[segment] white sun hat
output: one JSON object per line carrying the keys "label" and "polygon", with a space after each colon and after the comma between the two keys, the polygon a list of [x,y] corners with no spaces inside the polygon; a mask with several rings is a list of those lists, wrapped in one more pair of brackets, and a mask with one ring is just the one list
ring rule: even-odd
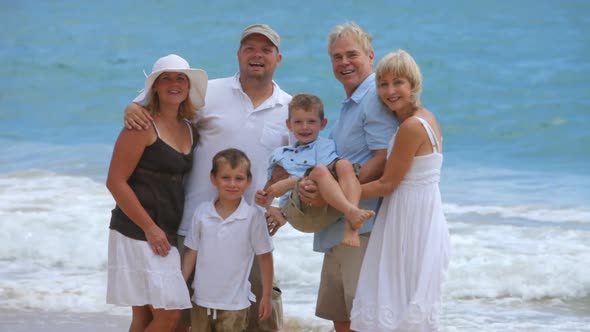
{"label": "white sun hat", "polygon": [[152,95],[151,90],[154,82],[162,72],[180,72],[185,74],[189,78],[190,84],[189,98],[192,104],[198,109],[204,106],[205,102],[204,101],[206,93],[208,78],[207,74],[204,70],[192,68],[186,60],[175,54],[171,54],[160,58],[154,63],[151,74],[145,79],[145,86],[142,92],[134,100],[144,107],[149,103],[151,95]]}

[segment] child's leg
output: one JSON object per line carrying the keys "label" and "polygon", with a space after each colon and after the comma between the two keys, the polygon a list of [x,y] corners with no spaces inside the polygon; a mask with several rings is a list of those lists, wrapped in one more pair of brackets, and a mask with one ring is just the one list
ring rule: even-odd
{"label": "child's leg", "polygon": [[181,311],[177,310],[154,309],[152,308],[153,319],[144,332],[164,332],[168,331],[171,332],[175,329],[177,324],[180,317]]}
{"label": "child's leg", "polygon": [[[357,208],[359,204],[361,195],[361,185],[355,173],[354,167],[350,161],[341,159],[337,161],[334,167],[336,173],[338,177],[339,186],[349,202]],[[369,219],[374,215],[374,211],[357,209],[353,210],[352,215],[346,217],[350,224],[350,226],[355,230],[360,229],[365,221]]]}
{"label": "child's leg", "polygon": [[130,327],[128,332],[144,332],[147,327],[150,323],[152,321],[153,317],[150,310],[148,306],[132,306],[132,319]]}
{"label": "child's leg", "polygon": [[[333,167],[338,179],[339,184],[348,201],[356,207],[359,205],[362,189],[354,168],[351,162],[347,160],[338,160]],[[358,231],[362,226],[364,222],[371,218],[375,214],[374,211],[358,209],[352,210],[351,215],[348,215],[346,221],[343,242],[345,244],[356,247],[360,246],[360,240],[358,236]]]}
{"label": "child's leg", "polygon": [[308,177],[317,183],[323,199],[329,204],[344,214],[347,220],[343,243],[347,245],[358,247],[360,243],[356,229],[360,228],[365,221],[369,219],[374,215],[374,211],[362,210],[357,207],[360,199],[361,189],[351,164],[345,160],[339,160],[335,166],[339,179],[336,181],[327,167],[323,165],[318,165],[313,168]]}

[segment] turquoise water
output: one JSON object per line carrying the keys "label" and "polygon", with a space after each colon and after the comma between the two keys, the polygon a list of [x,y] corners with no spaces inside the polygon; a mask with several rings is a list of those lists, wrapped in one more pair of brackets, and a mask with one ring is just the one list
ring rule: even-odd
{"label": "turquoise water", "polygon": [[[0,274],[0,289],[13,287],[4,276],[23,269],[36,275],[46,265],[34,260],[27,265],[31,252],[22,236],[52,241],[45,227],[69,228],[65,236],[75,242],[88,229],[71,227],[82,218],[99,235],[112,203],[103,185],[113,143],[122,125],[122,110],[144,84],[143,70],[149,71],[156,58],[172,52],[182,55],[194,66],[207,70],[211,78],[233,75],[237,69],[236,53],[241,30],[250,23],[263,22],[272,25],[281,35],[283,60],[276,73],[276,82],[291,94],[310,91],[323,98],[330,120],[335,121],[344,90],[333,77],[326,49],[326,37],[332,26],[352,19],[372,33],[377,59],[400,47],[414,55],[424,74],[423,103],[438,116],[444,132],[445,162],[441,186],[455,249],[445,293],[447,330],[466,331],[486,326],[488,331],[524,330],[539,331],[548,323],[557,332],[563,324],[571,330],[583,330],[590,312],[590,254],[590,147],[590,61],[590,1],[502,1],[494,4],[469,1],[438,2],[384,1],[247,2],[233,1],[206,2],[188,1],[92,1],[26,1],[0,3],[0,126],[0,223],[9,230],[2,240],[22,239],[0,250],[0,260],[13,264]],[[278,258],[297,261],[299,270],[279,261],[277,275],[283,275],[285,287],[303,295],[286,297],[287,315],[312,320],[320,257],[308,260],[311,244],[301,245],[301,235],[285,231],[276,241]],[[55,310],[103,310],[101,283],[97,280],[91,297],[69,307],[60,307],[62,293],[56,291]],[[0,306],[33,306],[32,298],[56,286],[48,282],[46,286],[1,302]],[[490,308],[523,317],[533,325],[505,324]],[[55,258],[40,251],[39,261],[54,260],[56,266],[71,258],[71,249],[65,246]],[[100,271],[105,259],[98,261],[83,267]],[[103,241],[89,245],[96,251],[102,251]]]}

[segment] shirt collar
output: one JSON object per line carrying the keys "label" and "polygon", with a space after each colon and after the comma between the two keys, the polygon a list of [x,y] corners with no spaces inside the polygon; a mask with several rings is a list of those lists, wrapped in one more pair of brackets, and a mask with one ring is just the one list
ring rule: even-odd
{"label": "shirt collar", "polygon": [[347,103],[351,100],[358,104],[363,98],[374,83],[375,79],[375,73],[372,73],[359,85],[350,98],[346,98],[343,102],[343,103]]}
{"label": "shirt collar", "polygon": [[283,151],[287,151],[286,150],[290,151],[299,150],[299,151],[309,149],[313,147],[318,141],[321,138],[319,137],[313,141],[307,144],[303,145],[299,144],[299,142],[295,142],[294,144],[285,146],[283,147]]}
{"label": "shirt collar", "polygon": [[[273,80],[272,82],[273,86],[273,94],[265,101],[260,105],[258,109],[263,108],[265,109],[274,107],[278,105],[280,106],[287,105],[290,100],[285,98],[285,93],[283,93],[278,84]],[[232,89],[238,90],[242,93],[247,96],[242,87],[239,79],[240,75],[239,71],[234,75],[234,79],[232,85]]]}
{"label": "shirt collar", "polygon": [[[247,219],[249,216],[250,205],[246,201],[245,197],[242,196],[241,201],[237,209],[227,218],[222,223]],[[217,197],[210,202],[210,206],[209,215],[214,218],[221,219],[215,208],[215,202],[217,199]]]}

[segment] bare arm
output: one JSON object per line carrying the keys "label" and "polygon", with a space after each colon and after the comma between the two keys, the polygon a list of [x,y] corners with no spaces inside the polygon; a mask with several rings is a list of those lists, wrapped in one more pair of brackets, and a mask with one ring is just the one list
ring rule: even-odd
{"label": "bare arm", "polygon": [[185,251],[182,257],[182,261],[181,268],[183,277],[185,281],[186,282],[195,269],[197,257],[197,251],[194,250],[187,247],[185,247]]}
{"label": "bare arm", "polygon": [[288,191],[293,189],[298,179],[299,178],[288,178],[271,184],[270,179],[265,186],[266,189],[262,190],[257,190],[255,194],[255,201],[258,205],[268,209],[271,205],[273,198],[280,197]]}
{"label": "bare arm", "polygon": [[387,149],[381,149],[372,151],[373,157],[363,164],[360,170],[359,181],[361,184],[376,180],[382,175],[385,166],[387,154]]}
{"label": "bare arm", "polygon": [[273,279],[273,261],[272,252],[268,252],[257,256],[258,262],[259,263],[262,286],[262,297],[259,303],[259,313],[258,320],[266,320],[270,317],[272,308],[271,305],[272,281]]}
{"label": "bare arm", "polygon": [[[274,196],[268,193],[268,188],[274,184],[282,180],[288,179],[290,175],[284,168],[279,165],[275,165],[271,173],[271,177],[265,185],[263,190],[257,190],[255,196],[255,203],[263,207],[268,208],[272,202],[273,197],[278,197],[282,195]],[[294,184],[290,187],[293,188]]]}
{"label": "bare arm", "polygon": [[275,198],[280,197],[290,190],[294,189],[295,185],[299,179],[298,177],[292,177],[282,180],[278,181],[271,185],[266,189],[266,193],[270,196]]}
{"label": "bare arm", "polygon": [[125,109],[124,115],[124,119],[125,127],[130,130],[139,130],[150,129],[153,119],[147,110],[143,107],[135,103],[129,103]]}
{"label": "bare arm", "polygon": [[144,231],[148,242],[156,254],[163,256],[167,255],[170,248],[170,244],[167,239],[165,234],[150,217],[139,201],[135,193],[127,182],[137,165],[142,155],[146,145],[151,144],[152,140],[151,133],[134,131],[123,129],[120,134],[115,144],[107,178],[106,185],[118,205],[128,217]]}
{"label": "bare arm", "polygon": [[423,139],[422,134],[424,130],[419,127],[422,125],[414,123],[412,120],[407,120],[400,127],[397,133],[392,151],[389,159],[387,160],[383,174],[379,179],[362,185],[362,199],[384,196],[391,193],[396,189],[403,178],[408,171],[419,148],[423,143]]}

